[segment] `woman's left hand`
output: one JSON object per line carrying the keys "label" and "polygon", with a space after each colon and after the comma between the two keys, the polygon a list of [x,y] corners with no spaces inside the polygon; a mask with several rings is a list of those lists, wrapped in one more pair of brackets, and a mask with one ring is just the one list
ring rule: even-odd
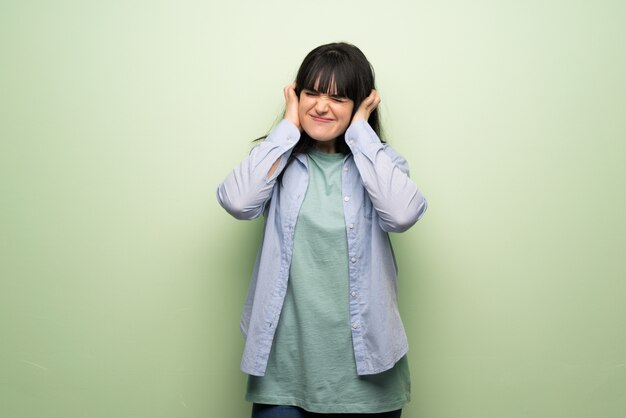
{"label": "woman's left hand", "polygon": [[355,114],[352,119],[352,123],[353,123],[359,120],[368,120],[371,113],[378,105],[381,101],[381,99],[376,91],[377,90],[372,89],[372,91],[368,97],[363,100]]}

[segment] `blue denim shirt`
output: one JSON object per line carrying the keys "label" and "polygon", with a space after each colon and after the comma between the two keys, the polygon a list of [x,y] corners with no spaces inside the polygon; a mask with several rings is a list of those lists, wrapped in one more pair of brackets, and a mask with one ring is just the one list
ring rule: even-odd
{"label": "blue denim shirt", "polygon": [[[412,226],[426,210],[427,202],[415,183],[410,179],[407,161],[381,140],[365,120],[352,123],[344,135],[352,153],[344,158],[342,178],[342,189],[348,249],[349,287],[345,300],[349,303],[350,325],[358,375],[376,374],[389,369],[408,351],[408,343],[397,305],[397,266],[387,232],[402,232]],[[225,179],[217,188],[217,199],[226,211],[238,219],[253,219],[265,214],[265,230],[253,272],[240,326],[246,340],[241,369],[247,374],[259,376],[264,375],[274,336],[286,292],[293,249],[294,232],[298,216],[308,185],[307,158],[301,154],[285,169],[286,163],[301,134],[292,122],[283,120]],[[268,176],[271,166],[280,158],[277,171]],[[281,182],[276,181],[278,175],[285,170]]]}

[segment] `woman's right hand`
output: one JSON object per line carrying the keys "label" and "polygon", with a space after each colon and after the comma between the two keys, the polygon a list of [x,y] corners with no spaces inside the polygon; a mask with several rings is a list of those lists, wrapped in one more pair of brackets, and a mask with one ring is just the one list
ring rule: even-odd
{"label": "woman's right hand", "polygon": [[284,93],[286,104],[285,119],[290,120],[300,131],[302,130],[300,125],[298,113],[299,102],[298,97],[295,90],[296,86],[295,82],[284,88]]}

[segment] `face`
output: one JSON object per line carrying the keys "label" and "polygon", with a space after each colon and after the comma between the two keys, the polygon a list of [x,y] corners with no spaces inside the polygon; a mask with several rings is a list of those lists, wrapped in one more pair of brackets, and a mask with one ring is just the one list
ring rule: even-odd
{"label": "face", "polygon": [[299,120],[303,130],[313,139],[319,141],[333,141],[346,131],[351,121],[354,103],[351,99],[330,94],[323,94],[314,90],[302,90],[299,100]]}

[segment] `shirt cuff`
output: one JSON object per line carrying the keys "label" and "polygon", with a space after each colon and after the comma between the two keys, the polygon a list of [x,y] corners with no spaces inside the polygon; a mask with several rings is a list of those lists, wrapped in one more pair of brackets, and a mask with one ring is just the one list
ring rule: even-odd
{"label": "shirt cuff", "polygon": [[382,148],[383,144],[375,132],[371,127],[367,121],[362,119],[351,124],[345,134],[345,139],[347,144],[353,153],[358,150],[359,151],[364,152],[365,148],[370,149],[372,144],[379,144]]}
{"label": "shirt cuff", "polygon": [[266,143],[267,142],[278,145],[281,148],[287,150],[295,146],[300,138],[300,132],[294,123],[284,118],[271,132],[266,139]]}

